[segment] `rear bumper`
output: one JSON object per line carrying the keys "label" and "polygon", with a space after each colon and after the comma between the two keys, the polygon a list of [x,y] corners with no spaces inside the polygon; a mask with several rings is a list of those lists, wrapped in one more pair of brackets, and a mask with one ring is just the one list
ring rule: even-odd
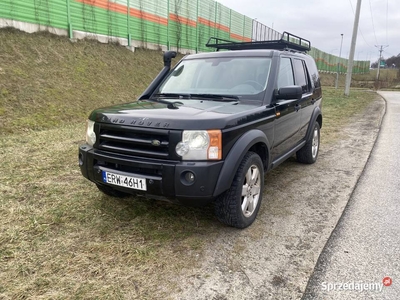
{"label": "rear bumper", "polygon": [[[182,161],[170,161],[127,156],[95,150],[91,146],[84,144],[79,147],[79,163],[82,175],[94,183],[102,185],[108,185],[123,192],[138,195],[142,195],[151,198],[173,201],[177,201],[183,204],[198,206],[207,204],[214,198],[213,195],[223,163],[223,161],[212,162]],[[147,190],[144,191],[107,184],[103,180],[102,171],[106,171],[133,177],[144,178],[146,181]],[[186,180],[184,176],[186,172],[190,172],[194,174],[194,181],[190,183]]]}

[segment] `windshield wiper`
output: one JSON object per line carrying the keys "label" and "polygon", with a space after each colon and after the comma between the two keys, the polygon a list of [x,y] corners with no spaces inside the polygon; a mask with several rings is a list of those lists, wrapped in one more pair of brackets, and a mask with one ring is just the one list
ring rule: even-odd
{"label": "windshield wiper", "polygon": [[185,93],[157,93],[159,94],[154,94],[153,97],[158,98],[175,98],[182,99],[186,98],[190,99],[191,98],[191,94]]}
{"label": "windshield wiper", "polygon": [[213,94],[212,94],[191,94],[191,97],[194,98],[199,98],[207,100],[216,101],[235,101],[239,100],[239,97],[234,95]]}
{"label": "windshield wiper", "polygon": [[148,101],[155,102],[159,103],[166,104],[169,109],[178,109],[178,105],[183,105],[183,103],[178,101],[174,101],[172,102],[161,99],[155,99],[149,98],[151,99],[145,99]]}
{"label": "windshield wiper", "polygon": [[234,95],[212,94],[200,94],[178,93],[157,93],[159,94],[154,94],[152,98],[156,98],[155,101],[161,102],[166,100],[159,99],[162,98],[167,98],[174,99],[172,98],[183,99],[189,99],[198,98],[211,101],[227,101],[225,102],[235,101],[239,100],[239,97]]}

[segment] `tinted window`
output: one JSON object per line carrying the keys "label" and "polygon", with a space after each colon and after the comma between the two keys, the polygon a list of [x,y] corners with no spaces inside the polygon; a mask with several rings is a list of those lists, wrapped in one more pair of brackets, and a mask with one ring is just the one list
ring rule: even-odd
{"label": "tinted window", "polygon": [[316,64],[315,63],[313,59],[309,58],[306,61],[306,66],[311,78],[310,79],[312,83],[315,88],[319,88],[320,86],[320,82]]}
{"label": "tinted window", "polygon": [[282,87],[284,87],[294,85],[294,81],[293,72],[292,66],[290,58],[286,58],[284,57],[282,58],[281,58],[279,70],[277,86],[278,89]]}
{"label": "tinted window", "polygon": [[305,92],[309,91],[308,77],[305,69],[303,61],[299,59],[294,59],[293,61],[295,73],[296,83],[296,85],[302,86],[303,92]]}

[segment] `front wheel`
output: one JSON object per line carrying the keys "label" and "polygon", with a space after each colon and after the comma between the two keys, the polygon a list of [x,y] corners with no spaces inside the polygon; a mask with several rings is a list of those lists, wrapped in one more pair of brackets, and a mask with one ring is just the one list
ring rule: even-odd
{"label": "front wheel", "polygon": [[306,142],[306,143],[296,154],[297,160],[302,163],[308,164],[312,164],[316,162],[318,156],[320,143],[320,126],[318,122],[315,122],[313,131],[310,137]]}
{"label": "front wheel", "polygon": [[253,152],[248,152],[244,157],[235,175],[234,179],[230,188],[216,199],[215,210],[217,218],[223,223],[227,225],[242,229],[247,227],[253,223],[259,210],[262,198],[264,183],[264,171],[263,164],[259,155]]}

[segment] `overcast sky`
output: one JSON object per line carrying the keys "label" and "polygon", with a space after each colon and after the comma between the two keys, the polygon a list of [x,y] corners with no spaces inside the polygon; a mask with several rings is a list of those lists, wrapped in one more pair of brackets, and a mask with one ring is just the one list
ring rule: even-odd
{"label": "overcast sky", "polygon": [[[338,56],[341,42],[341,34],[344,34],[342,50],[342,57],[348,58],[350,50],[357,0],[303,0],[216,0],[222,4],[262,23],[280,32],[287,31],[311,41],[312,46],[329,53]],[[387,58],[398,55],[400,51],[400,0],[362,0],[359,28],[354,59],[377,61],[379,57],[379,52],[375,45],[389,45],[384,50],[383,57]]]}

